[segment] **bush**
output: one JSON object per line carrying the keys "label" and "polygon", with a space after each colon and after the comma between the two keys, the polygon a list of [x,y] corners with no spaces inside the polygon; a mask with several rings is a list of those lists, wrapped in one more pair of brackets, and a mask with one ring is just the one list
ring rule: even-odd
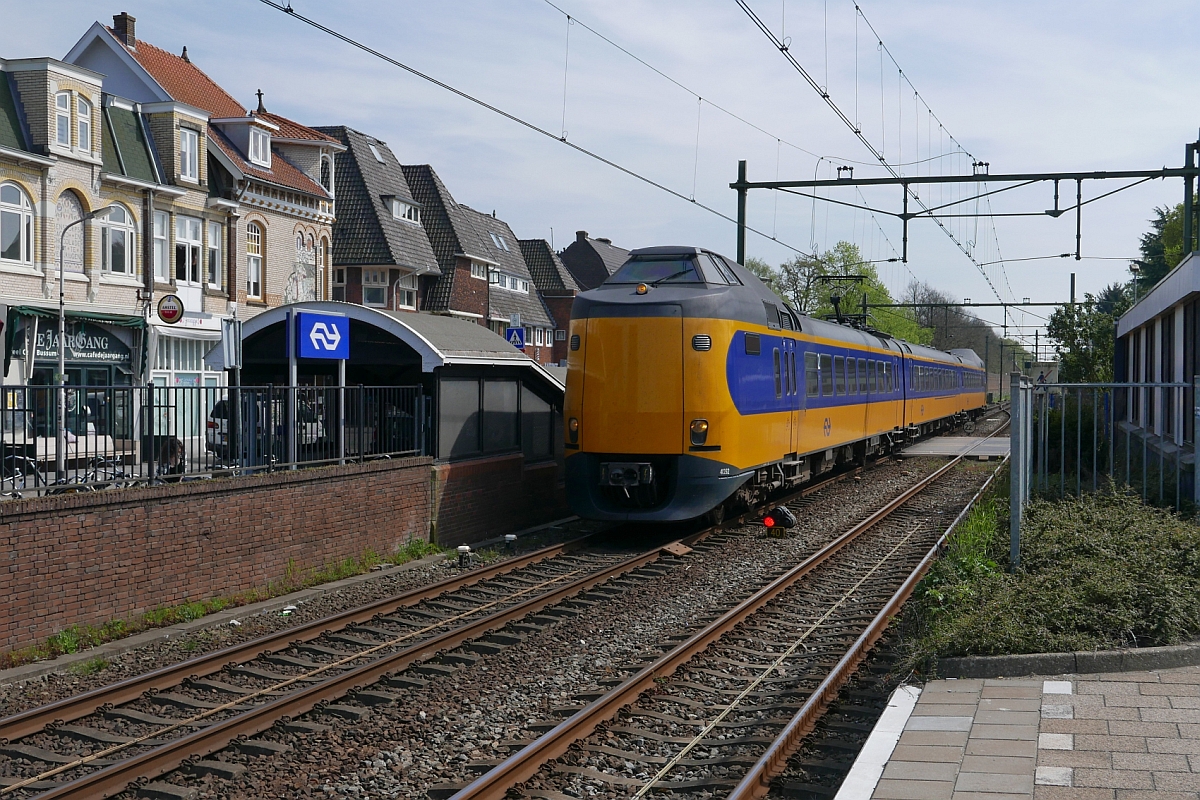
{"label": "bush", "polygon": [[915,660],[936,657],[1074,651],[1175,644],[1200,635],[1200,528],[1167,512],[1143,505],[1134,495],[1096,494],[1077,499],[1031,502],[1027,508],[1021,546],[1022,566],[1014,573],[1007,572],[1008,523],[990,500],[972,511],[945,554],[917,589],[913,611],[916,625]]}

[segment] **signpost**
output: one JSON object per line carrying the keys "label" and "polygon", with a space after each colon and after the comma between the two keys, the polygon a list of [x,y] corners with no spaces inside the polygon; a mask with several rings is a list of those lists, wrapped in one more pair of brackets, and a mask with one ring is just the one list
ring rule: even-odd
{"label": "signpost", "polygon": [[505,337],[507,341],[519,350],[524,351],[525,347],[525,329],[522,327],[507,327]]}
{"label": "signpost", "polygon": [[[337,432],[339,464],[345,464],[345,401],[346,363],[350,354],[350,319],[344,315],[303,311],[289,313],[289,320],[295,320],[289,327],[295,330],[294,344],[289,348],[292,386],[289,415],[295,421],[295,391],[297,350],[299,358],[306,358],[338,361],[338,428]],[[294,451],[295,425],[293,421],[292,443],[290,450]],[[357,443],[361,453],[364,445],[361,441]],[[294,452],[289,456],[294,460]]]}

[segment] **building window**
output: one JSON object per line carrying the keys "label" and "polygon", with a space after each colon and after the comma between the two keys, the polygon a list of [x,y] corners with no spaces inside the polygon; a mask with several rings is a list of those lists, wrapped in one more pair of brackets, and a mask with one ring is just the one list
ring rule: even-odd
{"label": "building window", "polygon": [[70,92],[60,92],[55,96],[56,118],[56,143],[65,147],[70,147]]}
{"label": "building window", "polygon": [[537,328],[535,331],[535,345],[539,346],[543,345],[543,329]]}
{"label": "building window", "polygon": [[332,278],[332,300],[345,302],[346,298],[346,292],[345,288],[346,280],[346,270],[343,268],[333,270],[331,274]]}
{"label": "building window", "polygon": [[28,264],[32,264],[32,206],[28,198],[20,188],[13,183],[0,184],[0,260]]}
{"label": "building window", "polygon": [[388,275],[387,270],[371,269],[362,269],[362,291],[363,305],[374,307],[387,307],[387,285]]}
{"label": "building window", "polygon": [[255,223],[249,223],[246,230],[247,264],[247,296],[256,299],[262,299],[262,291],[263,247],[261,227]]}
{"label": "building window", "polygon": [[566,329],[556,329],[554,335],[555,341],[566,341]]}
{"label": "building window", "polygon": [[403,308],[411,310],[416,310],[417,302],[417,279],[416,275],[411,273],[402,276],[396,281],[395,290],[395,303],[397,308]]}
{"label": "building window", "polygon": [[169,225],[169,214],[165,212],[155,212],[153,219],[153,266],[155,279],[165,283],[169,281],[169,261],[168,257],[169,249],[168,235]]}
{"label": "building window", "polygon": [[385,162],[380,152],[377,148],[374,143],[368,143],[368,147],[374,156],[377,161],[382,164]]}
{"label": "building window", "polygon": [[323,237],[318,241],[317,252],[318,280],[316,284],[324,288],[326,276],[328,273],[329,265],[328,261],[329,255],[329,251],[328,240]]}
{"label": "building window", "polygon": [[180,128],[180,172],[181,178],[193,181],[198,181],[198,135],[196,131],[184,128]]}
{"label": "building window", "polygon": [[496,271],[489,271],[489,283],[493,285],[503,285],[505,281],[505,277],[503,274]]}
{"label": "building window", "polygon": [[398,198],[392,198],[391,203],[391,210],[393,218],[416,223],[420,222],[419,207]]}
{"label": "building window", "polygon": [[249,156],[252,163],[267,167],[271,167],[270,136],[268,132],[259,128],[250,127],[250,149]]}
{"label": "building window", "polygon": [[505,251],[509,251],[509,248],[503,236],[493,233],[489,233],[493,243],[496,247]]}
{"label": "building window", "polygon": [[182,216],[177,216],[175,227],[175,274],[177,283],[201,284],[201,219]]}
{"label": "building window", "polygon": [[207,282],[211,288],[220,289],[222,284],[222,257],[223,227],[220,223],[209,222],[207,228],[208,237],[207,248]]}
{"label": "building window", "polygon": [[92,106],[85,98],[79,97],[77,103],[78,127],[78,147],[81,151],[90,152],[92,139],[91,128]]}
{"label": "building window", "polygon": [[471,275],[472,277],[484,280],[489,280],[488,269],[485,264],[479,262],[471,261]]}
{"label": "building window", "polygon": [[113,209],[101,224],[101,250],[102,270],[117,275],[133,275],[135,271],[135,233],[132,216],[122,207],[113,205]]}

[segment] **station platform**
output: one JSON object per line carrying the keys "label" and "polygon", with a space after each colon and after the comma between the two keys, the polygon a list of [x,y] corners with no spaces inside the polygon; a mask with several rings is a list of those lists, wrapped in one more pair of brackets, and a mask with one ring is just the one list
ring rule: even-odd
{"label": "station platform", "polygon": [[834,800],[1123,800],[1200,798],[1200,666],[1154,671],[1058,676],[1042,679],[968,679],[932,681],[923,688],[907,686],[897,689]]}
{"label": "station platform", "polygon": [[1000,436],[991,438],[958,436],[938,436],[904,447],[903,454],[911,456],[956,456],[967,454],[969,458],[991,459],[1004,457],[1009,454],[1010,441],[1008,436]]}

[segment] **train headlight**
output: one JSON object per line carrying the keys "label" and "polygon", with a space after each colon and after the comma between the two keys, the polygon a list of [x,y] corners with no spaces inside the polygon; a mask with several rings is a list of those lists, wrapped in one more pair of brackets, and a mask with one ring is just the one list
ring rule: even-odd
{"label": "train headlight", "polygon": [[644,283],[639,283],[635,290],[636,294],[640,295],[644,295],[648,293],[649,289],[648,285]]}
{"label": "train headlight", "polygon": [[568,435],[570,443],[574,444],[578,442],[579,430],[579,422],[577,418],[571,417],[568,422]]}
{"label": "train headlight", "polygon": [[708,421],[704,419],[696,419],[691,421],[690,427],[691,439],[692,445],[699,446],[704,444],[706,440],[709,427]]}

